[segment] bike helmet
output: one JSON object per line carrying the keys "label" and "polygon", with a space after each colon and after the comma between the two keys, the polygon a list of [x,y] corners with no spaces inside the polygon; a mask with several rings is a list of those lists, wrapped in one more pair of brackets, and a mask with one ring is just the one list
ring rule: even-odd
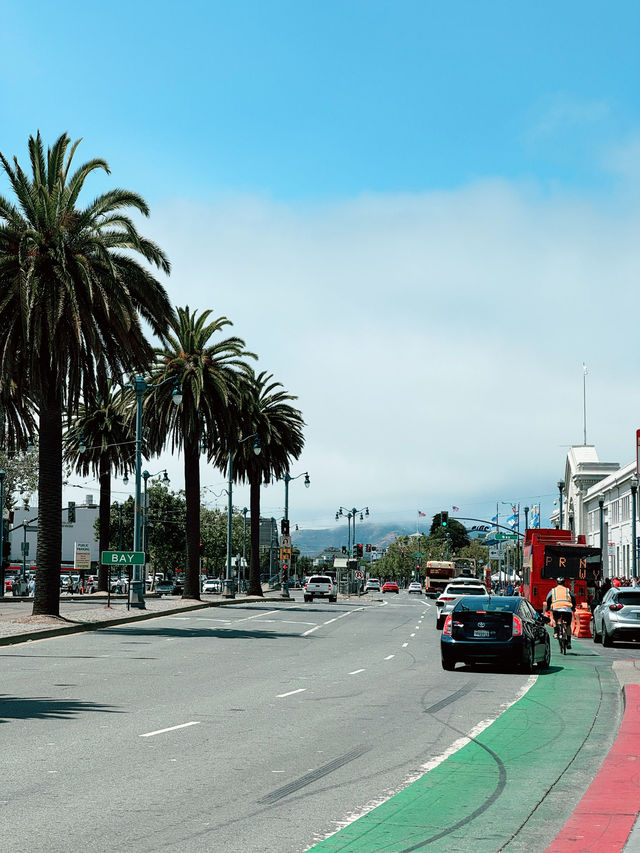
{"label": "bike helmet", "polygon": [[563,577],[558,577],[557,579],[557,583],[560,584],[564,582],[565,578]]}

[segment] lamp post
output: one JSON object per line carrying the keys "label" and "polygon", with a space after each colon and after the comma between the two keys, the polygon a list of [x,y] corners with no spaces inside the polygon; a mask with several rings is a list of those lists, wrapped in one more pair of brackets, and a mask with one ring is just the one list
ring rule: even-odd
{"label": "lamp post", "polygon": [[[149,385],[143,377],[138,376],[133,379],[131,384],[136,396],[136,427],[135,450],[135,492],[134,515],[134,536],[133,551],[138,552],[142,551],[143,510],[142,505],[142,490],[141,486],[142,476],[142,404],[144,393],[148,390],[155,390],[170,381],[175,385],[172,395],[172,402],[179,406],[182,400],[178,377],[170,377],[154,385]],[[144,596],[144,575],[147,566],[133,565],[133,575],[130,586],[130,605],[141,609],[145,609]]]}
{"label": "lamp post", "polygon": [[632,576],[634,579],[638,577],[637,564],[637,542],[636,538],[637,534],[636,516],[638,484],[638,479],[634,476],[631,480],[632,512]]}
{"label": "lamp post", "polygon": [[525,521],[525,532],[528,528],[528,516],[530,508],[527,506],[524,507]]}
{"label": "lamp post", "polygon": [[4,494],[6,474],[5,470],[0,470],[0,553],[0,597],[4,596],[5,588],[4,565],[3,567],[4,557],[3,549],[4,545]]}
{"label": "lamp post", "polygon": [[[351,553],[351,521],[352,515],[349,511],[346,516],[348,521],[348,534],[347,551],[347,555],[350,559]],[[341,511],[336,511],[335,520],[338,521],[343,514]]]}
{"label": "lamp post", "polygon": [[246,540],[247,518],[248,508],[244,507],[242,511],[243,515],[243,549],[242,554],[243,566],[242,564],[243,572],[243,580],[245,580],[246,566]]}
{"label": "lamp post", "polygon": [[[369,507],[364,507],[360,509],[353,507],[350,510],[342,506],[340,506],[336,514],[336,520],[347,512],[347,517],[352,519],[352,523],[353,527],[352,532],[352,541],[349,550],[349,557],[353,556],[357,557],[356,534],[356,515],[360,513],[360,521],[364,520],[363,512],[367,518],[369,515]],[[360,586],[358,583],[358,596],[360,593]]]}
{"label": "lamp post", "polygon": [[563,480],[559,480],[557,484],[559,492],[559,529],[563,529],[563,491],[565,487],[565,483]]}
{"label": "lamp post", "polygon": [[[227,530],[226,580],[226,588],[225,597],[231,598],[235,598],[235,594],[231,571],[232,557],[232,525],[233,509],[232,498],[233,476],[233,463],[235,452],[230,449],[228,463],[228,507]],[[261,445],[257,434],[252,434],[241,439],[237,442],[238,446],[254,437],[253,451],[258,456],[261,451]]]}
{"label": "lamp post", "polygon": [[[162,483],[169,484],[170,480],[167,473],[166,469],[152,475],[146,470],[141,473],[144,481],[144,496],[143,519],[143,524],[142,549],[145,553],[145,571],[148,548],[148,497],[147,488],[148,480],[163,475]],[[151,590],[153,590],[155,585],[155,571],[152,577]]]}
{"label": "lamp post", "polygon": [[[309,488],[310,484],[310,480],[308,472],[304,472],[291,478],[288,471],[284,474],[285,490],[284,523],[282,533],[283,536],[289,537],[289,520],[288,509],[289,505],[288,501],[289,487],[290,482],[303,476],[305,477],[304,482],[305,487]],[[288,583],[288,570],[283,568],[283,597],[289,598]]]}
{"label": "lamp post", "polygon": [[[602,581],[604,578],[605,558],[606,550],[605,552],[604,533],[604,494],[600,494],[598,497],[599,515],[599,532],[602,566]],[[607,564],[608,566],[608,559]]]}

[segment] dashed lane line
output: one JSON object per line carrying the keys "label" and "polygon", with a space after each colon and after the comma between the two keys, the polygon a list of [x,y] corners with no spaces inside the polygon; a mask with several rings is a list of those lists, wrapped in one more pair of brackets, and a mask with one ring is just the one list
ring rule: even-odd
{"label": "dashed lane line", "polygon": [[200,724],[199,721],[191,721],[189,722],[170,727],[159,730],[154,731],[147,733],[141,734],[140,737],[150,737],[154,736],[168,732],[173,731]]}
{"label": "dashed lane line", "polygon": [[353,675],[358,674],[365,671],[365,669],[363,668],[347,673],[350,675]]}
{"label": "dashed lane line", "polygon": [[305,692],[307,688],[300,688],[281,694],[277,694],[276,698],[285,698],[289,696],[303,692]]}

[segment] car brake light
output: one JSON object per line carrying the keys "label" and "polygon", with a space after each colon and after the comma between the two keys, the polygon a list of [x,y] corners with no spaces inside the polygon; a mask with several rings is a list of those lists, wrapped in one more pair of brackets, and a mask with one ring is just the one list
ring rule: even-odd
{"label": "car brake light", "polygon": [[332,587],[330,583],[328,586],[329,591],[331,591]]}
{"label": "car brake light", "polygon": [[451,635],[452,631],[452,618],[449,614],[446,618],[443,629],[443,633],[447,635]]}
{"label": "car brake light", "polygon": [[514,615],[513,617],[512,632],[512,636],[522,636],[522,621],[519,617]]}
{"label": "car brake light", "polygon": [[442,596],[441,599],[443,601],[451,601],[455,600],[454,597],[450,597]]}
{"label": "car brake light", "polygon": [[620,603],[616,603],[614,604],[610,604],[608,608],[612,611],[618,611],[622,609],[623,605]]}

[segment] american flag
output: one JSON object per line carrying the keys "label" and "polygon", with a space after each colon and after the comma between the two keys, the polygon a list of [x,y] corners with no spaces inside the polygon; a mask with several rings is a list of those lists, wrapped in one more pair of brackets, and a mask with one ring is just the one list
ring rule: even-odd
{"label": "american flag", "polygon": [[418,511],[418,517],[426,517],[426,514],[423,512],[422,511]]}
{"label": "american flag", "polygon": [[452,506],[452,510],[455,512],[459,511],[459,507],[457,506]]}

